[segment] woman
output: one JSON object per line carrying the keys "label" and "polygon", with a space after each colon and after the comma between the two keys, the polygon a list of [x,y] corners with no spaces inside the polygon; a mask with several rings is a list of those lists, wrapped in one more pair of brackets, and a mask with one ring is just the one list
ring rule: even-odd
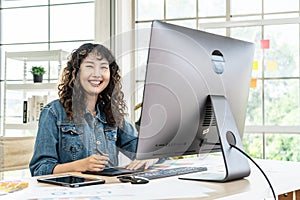
{"label": "woman", "polygon": [[118,152],[120,151],[133,160],[125,167],[132,170],[138,169],[142,167],[147,168],[158,160],[134,160],[137,141],[137,133],[133,126],[125,120],[125,112],[126,106],[124,100],[124,95],[122,91],[120,71],[115,59],[109,50],[103,46],[98,44],[86,43],[73,52],[63,71],[61,81],[58,87],[59,91],[59,98],[45,106],[40,114],[38,131],[33,156],[29,165],[32,176],[61,173],[66,172],[102,171],[108,165],[118,166]]}

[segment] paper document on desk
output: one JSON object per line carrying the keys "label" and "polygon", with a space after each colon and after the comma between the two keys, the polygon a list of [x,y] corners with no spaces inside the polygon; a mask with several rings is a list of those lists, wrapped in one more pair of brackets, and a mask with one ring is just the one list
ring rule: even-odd
{"label": "paper document on desk", "polygon": [[[99,199],[103,200],[107,199],[112,200],[116,199],[117,200],[121,199],[123,200],[146,199],[156,199],[179,198],[196,198],[208,196],[213,190],[204,187],[197,184],[197,182],[191,181],[187,181],[179,180],[175,177],[171,177],[165,179],[155,180],[151,180],[148,184],[138,185],[128,183],[108,184],[102,185],[88,186],[76,188],[72,188],[56,186],[46,187],[38,187],[38,192],[34,191],[27,191],[26,195],[23,192],[22,197],[29,200],[38,199],[57,199],[61,198],[68,199],[76,198],[93,199]],[[170,187],[170,178],[173,179],[175,183]]]}
{"label": "paper document on desk", "polygon": [[28,182],[18,181],[1,181],[0,184],[0,196],[2,195],[6,195],[6,194],[18,191],[28,187]]}
{"label": "paper document on desk", "polygon": [[129,185],[129,188],[131,188],[131,190],[135,190],[135,197],[137,197],[141,199],[174,199],[197,198],[206,197],[210,195],[210,193],[214,192],[216,191],[206,187],[204,187],[200,182],[181,180],[178,179],[178,177],[168,177],[170,178],[165,178],[158,180],[159,179],[153,180],[149,180],[151,181],[147,184],[141,185],[137,188],[133,185]]}
{"label": "paper document on desk", "polygon": [[51,187],[40,187],[38,188],[38,192],[32,192],[32,191],[27,193],[28,197],[26,199],[30,200],[37,199],[71,199],[75,198],[86,199],[102,199],[100,200],[109,199],[132,199],[133,193],[132,195],[130,191],[126,191],[127,189],[121,184],[109,184],[105,185],[98,185],[73,188],[57,186]]}

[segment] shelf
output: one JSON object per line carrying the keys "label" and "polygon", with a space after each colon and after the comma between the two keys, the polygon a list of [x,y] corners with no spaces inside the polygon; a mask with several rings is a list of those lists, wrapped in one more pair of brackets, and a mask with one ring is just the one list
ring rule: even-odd
{"label": "shelf", "polygon": [[[22,118],[18,121],[6,120],[7,116],[12,115],[12,111],[18,113],[22,111],[19,105],[8,110],[6,106],[14,106],[12,102],[7,101],[7,94],[14,95],[16,90],[16,93],[23,93],[21,100],[27,98],[28,100],[37,93],[40,95],[47,95],[47,101],[54,99],[54,95],[52,93],[57,93],[59,80],[55,77],[56,78],[47,77],[50,79],[45,80],[41,83],[35,83],[31,80],[26,78],[27,74],[27,65],[31,62],[48,62],[49,74],[51,69],[57,70],[58,76],[59,77],[63,61],[67,61],[69,53],[60,49],[59,50],[39,51],[33,51],[11,52],[5,52],[5,58],[4,79],[4,90],[3,94],[5,101],[3,101],[3,125],[4,126],[0,125],[0,135],[6,135],[5,132],[6,129],[28,130],[37,130],[37,123],[22,123]],[[13,64],[18,62],[22,62],[24,66],[20,69],[21,71],[23,67],[23,81],[18,78],[15,80],[7,80],[7,70],[9,66]],[[40,109],[40,105],[36,105],[32,104],[31,106],[35,106],[39,107],[35,113],[37,116]],[[8,71],[11,73],[10,76],[13,76],[14,71]],[[9,111],[11,113],[6,113]],[[6,92],[10,91],[10,93]],[[56,62],[58,63],[51,63]],[[5,123],[10,122],[12,123]]]}
{"label": "shelf", "polygon": [[9,90],[43,90],[47,89],[50,90],[57,89],[58,84],[56,83],[33,83],[17,84],[11,84],[7,83],[6,85],[6,89]]}
{"label": "shelf", "polygon": [[55,61],[66,60],[69,53],[65,51],[61,50],[53,50],[49,51],[36,51],[18,52],[6,52],[6,57],[12,59],[22,61]]}
{"label": "shelf", "polygon": [[11,129],[26,130],[36,130],[37,128],[37,124],[27,124],[23,123],[25,124],[5,124],[5,129]]}

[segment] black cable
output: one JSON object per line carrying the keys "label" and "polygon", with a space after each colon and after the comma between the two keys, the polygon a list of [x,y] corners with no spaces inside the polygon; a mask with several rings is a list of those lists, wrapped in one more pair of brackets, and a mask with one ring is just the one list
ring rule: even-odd
{"label": "black cable", "polygon": [[275,200],[277,199],[276,196],[276,195],[271,183],[266,175],[259,165],[246,153],[244,151],[232,144],[230,144],[230,146],[236,149],[244,155],[256,165],[256,166],[261,172],[263,174],[269,185],[273,194],[273,196]]}

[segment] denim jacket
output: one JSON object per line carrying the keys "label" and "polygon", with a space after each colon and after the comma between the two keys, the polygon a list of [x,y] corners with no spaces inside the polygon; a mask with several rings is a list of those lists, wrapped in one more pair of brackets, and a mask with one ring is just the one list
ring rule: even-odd
{"label": "denim jacket", "polygon": [[108,154],[111,162],[116,166],[118,165],[118,154],[120,150],[123,153],[128,157],[133,160],[135,156],[137,141],[137,133],[135,128],[131,124],[124,120],[124,124],[122,128],[109,126],[106,121],[104,114],[98,109],[97,115],[94,117],[88,112],[86,112],[83,122],[79,124],[74,122],[74,120],[69,121],[64,108],[58,99],[46,105],[41,112],[39,120],[38,129],[34,150],[34,153],[29,165],[30,171],[32,176],[52,174],[54,167],[58,164],[66,163],[85,158],[93,154],[97,154],[96,147],[104,153]]}

